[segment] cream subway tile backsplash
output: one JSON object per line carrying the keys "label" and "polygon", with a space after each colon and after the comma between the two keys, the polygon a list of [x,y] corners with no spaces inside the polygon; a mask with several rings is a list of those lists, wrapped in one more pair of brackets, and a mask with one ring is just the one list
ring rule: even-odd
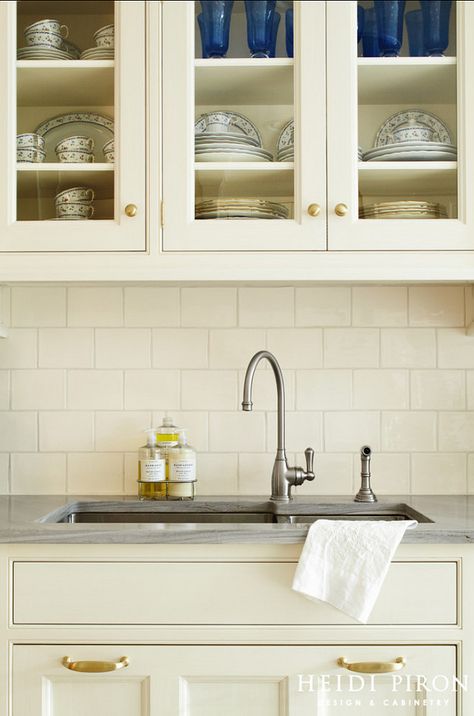
{"label": "cream subway tile backsplash", "polygon": [[167,405],[169,410],[180,408],[180,373],[176,370],[126,370],[125,375],[125,386],[124,393],[126,410],[134,410],[153,409],[158,403]]}
{"label": "cream subway tile backsplash", "polygon": [[221,329],[211,330],[209,339],[210,341],[209,367],[226,369],[233,368],[246,368],[249,360],[255,352],[265,347],[266,338],[264,329],[247,329]]}
{"label": "cream subway tile backsplash", "polygon": [[347,369],[329,369],[325,370],[298,370],[296,375],[297,385],[297,410],[341,410],[350,409],[352,405],[352,371]]}
{"label": "cream subway tile backsplash", "polygon": [[28,411],[0,411],[0,452],[36,452],[38,448],[37,427],[37,413]]}
{"label": "cream subway tile backsplash", "polygon": [[432,329],[391,329],[387,328],[381,330],[381,366],[387,368],[391,367],[416,368],[431,368],[436,366],[436,332]]}
{"label": "cream subway tile backsplash", "polygon": [[416,409],[439,410],[463,410],[466,406],[466,378],[465,371],[459,370],[412,370],[411,375],[411,408]]}
{"label": "cream subway tile backsplash", "polygon": [[353,407],[357,409],[407,409],[409,405],[409,374],[407,370],[388,369],[375,371],[364,369],[353,371]]}
{"label": "cream subway tile backsplash", "polygon": [[72,453],[68,455],[67,471],[67,491],[71,494],[120,494],[123,490],[124,476],[123,455],[118,453]]}
{"label": "cream subway tile backsplash", "polygon": [[[88,368],[93,367],[94,359],[94,331],[90,328],[52,329],[40,329],[38,333],[39,355],[38,364],[39,368]],[[27,366],[17,365],[18,369]]]}
{"label": "cream subway tile backsplash", "polygon": [[407,326],[407,289],[403,287],[380,286],[370,287],[353,287],[352,296],[352,325],[357,326],[372,326],[376,327],[387,326]]}
{"label": "cream subway tile backsplash", "polygon": [[465,494],[467,490],[466,463],[466,455],[462,453],[421,453],[412,455],[412,490],[414,494],[422,494],[428,492],[435,494]]}
{"label": "cream subway tile backsplash", "polygon": [[237,325],[237,288],[206,288],[181,288],[181,325],[185,327],[232,327]]}
{"label": "cream subway tile backsplash", "polygon": [[344,412],[325,412],[324,419],[324,451],[329,452],[358,452],[361,446],[367,444],[375,451],[380,449],[380,414],[375,411],[350,411]]}
{"label": "cream subway tile backsplash", "polygon": [[6,370],[0,370],[0,410],[8,410],[10,406],[10,372]]}
{"label": "cream subway tile backsplash", "polygon": [[432,451],[437,449],[437,413],[431,412],[399,411],[401,412],[387,412],[382,414],[382,450],[394,452],[402,451],[417,452]]}
{"label": "cream subway tile backsplash", "polygon": [[172,327],[180,325],[180,289],[173,287],[168,288],[146,287],[125,287],[124,292],[124,325],[131,327]]}
{"label": "cream subway tile backsplash", "polygon": [[33,370],[12,370],[11,375],[11,389],[12,397],[11,402],[13,410],[56,409],[65,409],[65,382],[66,372],[62,370]]}
{"label": "cream subway tile backsplash", "polygon": [[323,354],[325,367],[334,368],[352,368],[369,367],[374,368],[379,366],[380,356],[380,337],[379,330],[374,328],[326,328],[324,332],[324,345]]}
{"label": "cream subway tile backsplash", "polygon": [[270,292],[265,288],[249,288],[240,288],[238,305],[239,317],[239,326],[266,327],[275,326],[280,328],[294,326],[294,290],[290,288],[275,288]]}
{"label": "cream subway tile backsplash", "polygon": [[68,291],[67,320],[67,325],[73,327],[118,327],[123,325],[123,290],[119,288],[71,287]]}
{"label": "cream subway tile backsplash", "polygon": [[417,286],[409,288],[409,325],[414,326],[464,326],[465,320],[465,299],[463,286],[449,286],[445,287],[435,286]]}
{"label": "cream subway tile backsplash", "polygon": [[156,368],[186,368],[193,369],[208,368],[208,331],[204,329],[182,328],[161,328],[152,330],[152,365]]}
{"label": "cream subway tile backsplash", "polygon": [[66,465],[66,453],[33,453],[12,453],[11,458],[11,493],[16,494],[61,494],[66,492],[66,478],[67,474]]}
{"label": "cream subway tile backsplash", "polygon": [[288,328],[274,329],[267,330],[267,349],[277,355],[282,368],[307,369],[322,367],[323,361],[322,355],[323,335],[322,329],[316,328]]}
{"label": "cream subway tile backsplash", "polygon": [[346,287],[313,287],[311,288],[295,288],[295,325],[312,327],[351,326],[351,289]]}
{"label": "cream subway tile backsplash", "polygon": [[11,328],[8,332],[8,339],[4,339],[0,340],[0,369],[9,368],[15,369],[26,368],[36,368],[38,365],[37,349],[38,341],[37,331],[32,329],[17,329]]}
{"label": "cream subway tile backsplash", "polygon": [[119,410],[123,408],[123,371],[117,370],[72,370],[67,371],[67,387],[66,408],[73,410]]}
{"label": "cream subway tile backsplash", "polygon": [[117,329],[95,329],[95,350],[96,356],[95,367],[100,368],[151,368],[151,330],[142,328],[119,328]]}
{"label": "cream subway tile backsplash", "polygon": [[39,450],[47,452],[72,451],[94,451],[94,413],[86,411],[44,411],[39,414]]}
{"label": "cream subway tile backsplash", "polygon": [[40,326],[49,327],[61,327],[66,325],[66,288],[60,287],[12,287],[11,292],[11,327],[36,327]]}
{"label": "cream subway tile backsplash", "polygon": [[2,290],[3,322],[11,327],[7,340],[0,340],[0,493],[136,493],[136,450],[144,441],[142,429],[160,423],[166,410],[189,434],[189,439],[199,452],[199,493],[269,494],[276,435],[276,395],[273,373],[267,364],[261,364],[254,379],[254,413],[240,411],[243,378],[250,356],[263,347],[275,353],[285,373],[287,406],[287,448],[290,462],[304,465],[304,447],[314,446],[317,480],[298,489],[295,494],[353,494],[360,482],[359,446],[367,442],[373,449],[372,465],[374,489],[378,494],[474,491],[474,337],[464,334],[466,289],[462,286],[216,286],[17,286]]}
{"label": "cream subway tile backsplash", "polygon": [[219,370],[185,370],[181,373],[182,407],[188,410],[196,409],[213,410],[237,410],[237,375],[235,371]]}

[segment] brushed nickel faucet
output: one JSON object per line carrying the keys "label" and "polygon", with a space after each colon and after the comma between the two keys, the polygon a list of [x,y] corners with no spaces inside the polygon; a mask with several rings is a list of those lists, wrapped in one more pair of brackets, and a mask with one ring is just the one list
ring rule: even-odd
{"label": "brushed nickel faucet", "polygon": [[265,349],[256,353],[249,362],[246,373],[244,382],[242,408],[245,411],[252,411],[253,406],[252,399],[252,391],[254,375],[259,362],[263,359],[267,359],[271,366],[276,380],[278,421],[277,426],[277,451],[273,468],[271,481],[272,489],[271,500],[285,502],[292,500],[291,491],[292,486],[301,485],[305,480],[312,481],[316,477],[313,471],[314,451],[310,446],[305,450],[306,464],[306,471],[300,467],[289,467],[287,460],[285,442],[285,397],[284,380],[280,366],[274,355]]}

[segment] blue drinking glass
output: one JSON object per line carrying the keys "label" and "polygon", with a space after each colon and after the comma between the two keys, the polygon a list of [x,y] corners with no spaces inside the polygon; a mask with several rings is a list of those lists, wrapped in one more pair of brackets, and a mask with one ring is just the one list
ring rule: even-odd
{"label": "blue drinking glass", "polygon": [[248,45],[251,52],[251,57],[256,58],[268,58],[270,55],[273,21],[276,3],[276,0],[245,0],[245,5],[247,20],[247,33]]}
{"label": "blue drinking glass", "polygon": [[362,37],[364,28],[364,18],[365,12],[363,7],[359,5],[357,7],[357,43],[359,43]]}
{"label": "blue drinking glass", "polygon": [[405,18],[407,28],[410,56],[416,57],[425,56],[423,25],[423,18],[421,10],[415,10],[406,13]]}
{"label": "blue drinking glass", "polygon": [[271,38],[270,57],[273,58],[276,56],[276,46],[279,26],[281,17],[279,12],[275,11],[273,18]]}
{"label": "blue drinking glass", "polygon": [[201,36],[203,43],[203,57],[220,58],[225,56],[228,50],[229,42],[230,23],[233,3],[233,0],[201,0],[202,13],[202,17],[201,21],[198,20],[201,30]]}
{"label": "blue drinking glass", "polygon": [[207,27],[204,21],[202,14],[199,14],[197,18],[198,23],[201,37],[202,55],[203,58],[209,58],[209,54],[207,52],[208,43],[207,36]]}
{"label": "blue drinking glass", "polygon": [[289,58],[294,58],[294,51],[293,18],[293,9],[289,8],[291,9],[287,9],[285,17],[286,33],[286,51]]}
{"label": "blue drinking glass", "polygon": [[374,5],[376,12],[379,42],[381,53],[383,57],[398,57],[401,48],[403,39],[403,19],[405,4],[405,0],[374,0]]}
{"label": "blue drinking glass", "polygon": [[438,56],[444,56],[443,52],[447,49],[449,42],[449,22],[451,6],[451,0],[420,0],[421,10],[423,14],[423,23],[424,47],[427,55],[435,57]]}
{"label": "blue drinking glass", "polygon": [[363,57],[380,57],[381,53],[379,43],[377,24],[374,7],[365,9],[365,14],[364,29],[362,39]]}

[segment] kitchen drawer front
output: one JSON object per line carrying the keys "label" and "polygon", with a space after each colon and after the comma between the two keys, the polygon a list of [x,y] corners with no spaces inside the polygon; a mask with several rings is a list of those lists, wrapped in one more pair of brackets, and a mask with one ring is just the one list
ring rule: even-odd
{"label": "kitchen drawer front", "polygon": [[[37,624],[125,624],[136,625],[159,624],[193,624],[197,625],[252,624],[356,624],[353,620],[325,603],[311,601],[291,590],[296,562],[116,562],[14,561],[13,566],[13,623],[18,625]],[[456,625],[457,619],[458,562],[454,561],[401,561],[392,563],[370,622],[382,625]]]}

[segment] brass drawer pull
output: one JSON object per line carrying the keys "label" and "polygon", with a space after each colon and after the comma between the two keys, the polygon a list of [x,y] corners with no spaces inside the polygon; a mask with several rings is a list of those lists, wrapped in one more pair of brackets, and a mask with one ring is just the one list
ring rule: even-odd
{"label": "brass drawer pull", "polygon": [[62,665],[66,668],[77,672],[88,673],[97,673],[114,671],[125,668],[129,665],[129,658],[125,656],[120,658],[117,662],[101,661],[90,661],[88,660],[74,661],[69,657],[64,657],[62,660]]}
{"label": "brass drawer pull", "polygon": [[389,673],[401,670],[406,665],[406,661],[404,657],[398,657],[392,662],[358,662],[350,663],[345,657],[341,657],[337,661],[338,666],[354,672],[363,673],[370,673],[374,674]]}

